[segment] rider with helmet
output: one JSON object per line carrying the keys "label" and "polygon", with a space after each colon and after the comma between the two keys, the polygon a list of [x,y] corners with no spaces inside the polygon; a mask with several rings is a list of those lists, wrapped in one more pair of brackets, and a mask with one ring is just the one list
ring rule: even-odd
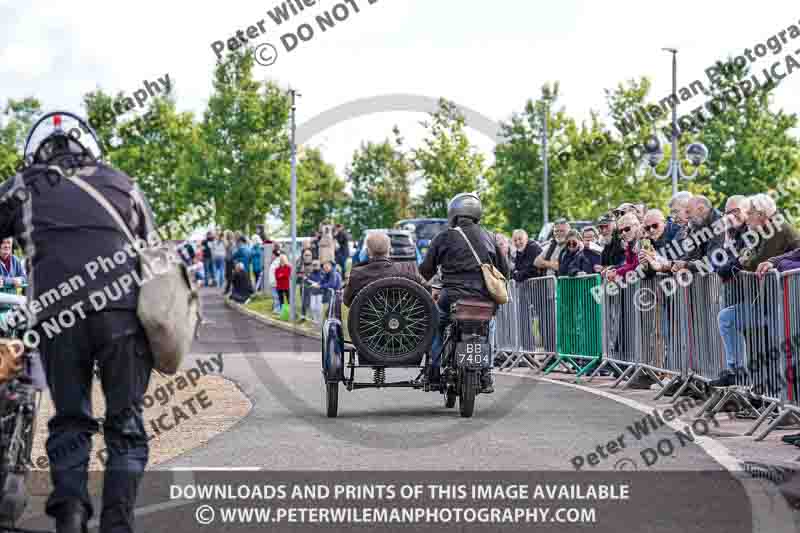
{"label": "rider with helmet", "polygon": [[[449,322],[450,310],[452,305],[462,298],[477,298],[493,301],[484,281],[481,268],[461,234],[452,228],[461,228],[483,262],[493,264],[504,276],[508,277],[508,265],[493,236],[479,225],[482,214],[482,207],[479,197],[473,193],[461,193],[452,198],[448,206],[448,221],[450,229],[441,232],[434,237],[419,270],[424,279],[430,279],[439,272],[441,289],[436,299],[439,315],[439,330],[432,349],[431,383],[437,383],[440,377],[440,363],[444,330]],[[481,392],[487,393],[493,392],[493,382],[490,367],[483,367],[481,374]]]}
{"label": "rider with helmet", "polygon": [[[106,405],[103,434],[109,453],[105,471],[100,531],[133,531],[133,511],[138,487],[148,459],[148,440],[142,417],[143,398],[149,383],[153,361],[148,340],[136,313],[139,291],[137,283],[122,291],[117,280],[140,276],[137,254],[115,220],[97,200],[70,180],[74,175],[94,187],[121,216],[133,235],[146,239],[155,237],[152,211],[131,178],[101,161],[102,153],[98,139],[86,121],[68,112],[47,113],[33,127],[24,146],[27,167],[0,186],[0,238],[17,237],[30,261],[27,326],[38,333],[38,346],[56,413],[49,421],[49,437],[46,444],[54,489],[46,504],[46,513],[55,518],[57,533],[85,533],[93,511],[87,485],[91,436],[100,429],[91,409],[93,370],[97,366]],[[113,292],[100,307],[89,295]]]}

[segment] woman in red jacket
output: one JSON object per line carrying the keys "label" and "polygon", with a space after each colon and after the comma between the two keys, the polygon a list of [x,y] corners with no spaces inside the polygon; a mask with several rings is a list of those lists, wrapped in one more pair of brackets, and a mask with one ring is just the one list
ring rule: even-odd
{"label": "woman in red jacket", "polygon": [[280,264],[275,272],[276,286],[279,296],[279,300],[282,306],[285,303],[289,304],[289,298],[290,282],[292,269],[289,263],[288,257],[283,253],[280,257]]}

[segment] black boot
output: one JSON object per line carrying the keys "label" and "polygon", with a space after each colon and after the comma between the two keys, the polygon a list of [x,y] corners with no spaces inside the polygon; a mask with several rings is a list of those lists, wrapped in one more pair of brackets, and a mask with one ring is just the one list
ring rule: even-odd
{"label": "black boot", "polygon": [[88,529],[87,525],[88,519],[88,514],[86,509],[82,503],[78,502],[71,502],[63,505],[56,519],[56,533],[88,533]]}
{"label": "black boot", "polygon": [[724,387],[730,387],[735,385],[735,377],[733,372],[729,370],[724,370],[717,379],[710,382],[709,383],[710,386],[719,388]]}
{"label": "black boot", "polygon": [[489,394],[494,392],[493,383],[492,370],[489,368],[484,368],[481,372],[480,380],[481,388],[480,392],[485,394]]}

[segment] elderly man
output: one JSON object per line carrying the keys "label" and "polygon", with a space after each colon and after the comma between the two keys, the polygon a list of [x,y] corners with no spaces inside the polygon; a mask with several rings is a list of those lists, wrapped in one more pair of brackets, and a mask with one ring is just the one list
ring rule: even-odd
{"label": "elderly man", "polygon": [[[742,239],[753,246],[739,257],[739,262],[744,270],[754,271],[761,277],[781,263],[782,256],[800,247],[800,235],[797,230],[786,222],[778,212],[774,201],[768,194],[758,194],[749,198],[749,207],[746,220],[749,230]],[[718,316],[718,323],[725,350],[726,367],[717,380],[711,382],[710,386],[723,387],[735,385],[735,375],[745,372],[743,364],[744,342],[741,332],[747,329],[764,326],[764,317],[756,315],[754,306],[749,302],[742,302],[722,308]]]}
{"label": "elderly man", "polygon": [[620,267],[609,269],[606,273],[607,279],[611,282],[615,281],[618,277],[622,277],[624,282],[628,282],[624,278],[630,273],[635,271],[639,265],[639,261],[637,252],[637,248],[640,231],[640,227],[638,219],[635,213],[628,213],[618,220],[618,224],[621,237],[624,243],[625,250],[624,262]]}
{"label": "elderly man", "polygon": [[559,268],[559,264],[558,259],[565,245],[567,234],[571,228],[570,224],[564,219],[560,219],[555,222],[553,235],[553,239],[549,242],[546,249],[541,252],[534,262],[534,265],[538,268],[546,271],[546,275],[551,276],[557,275]]}
{"label": "elderly man", "polygon": [[689,222],[689,215],[688,210],[689,202],[693,197],[692,193],[685,191],[681,191],[672,196],[669,204],[670,214],[667,220],[668,226],[674,224],[686,228]]}
{"label": "elderly man", "polygon": [[512,272],[512,278],[518,282],[524,282],[525,280],[537,277],[541,275],[539,269],[535,266],[535,262],[542,252],[541,247],[534,241],[529,240],[527,232],[521,229],[516,229],[512,235],[512,241],[516,251],[514,263],[514,268]]}
{"label": "elderly man", "polygon": [[351,306],[359,291],[371,282],[389,277],[404,277],[425,285],[424,279],[417,274],[412,274],[409,270],[401,268],[398,264],[394,263],[389,259],[390,245],[390,239],[385,232],[372,232],[366,238],[367,253],[369,258],[367,262],[352,269],[348,282],[344,289],[343,301],[346,306]]}
{"label": "elderly man", "polygon": [[658,272],[671,272],[672,262],[668,258],[669,245],[671,241],[681,241],[686,238],[682,228],[678,227],[681,231],[677,234],[669,235],[667,229],[668,222],[661,211],[657,209],[650,209],[645,216],[642,235],[644,245],[649,241],[650,246],[644,246],[639,255],[639,259],[644,268],[645,274],[649,277]]}
{"label": "elderly man", "polygon": [[[726,228],[725,240],[723,247],[725,251],[725,262],[714,267],[724,284],[733,280],[737,272],[743,269],[738,259],[739,255],[746,247],[744,236],[748,230],[747,221],[750,203],[746,196],[734,195],[728,199],[725,206],[724,221]],[[728,302],[729,306],[739,302]]]}
{"label": "elderly man", "polygon": [[614,217],[610,215],[602,216],[598,221],[598,227],[600,232],[603,249],[601,253],[601,260],[599,265],[594,268],[595,272],[602,272],[605,268],[618,266],[623,263],[625,258],[623,241],[616,226],[616,221]]}
{"label": "elderly man", "polygon": [[699,272],[698,263],[703,263],[706,256],[710,260],[715,249],[724,246],[724,224],[721,213],[714,208],[710,200],[704,196],[694,196],[689,200],[688,207],[689,220],[691,231],[690,237],[695,246],[686,254],[682,260],[678,260],[673,263],[672,271],[676,272],[685,269],[695,272]]}

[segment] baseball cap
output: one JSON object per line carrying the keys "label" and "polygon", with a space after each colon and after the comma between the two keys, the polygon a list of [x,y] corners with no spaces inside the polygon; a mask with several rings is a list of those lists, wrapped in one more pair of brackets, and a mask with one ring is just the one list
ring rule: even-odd
{"label": "baseball cap", "polygon": [[607,214],[603,215],[598,219],[597,224],[600,225],[608,225],[614,222],[613,218]]}

